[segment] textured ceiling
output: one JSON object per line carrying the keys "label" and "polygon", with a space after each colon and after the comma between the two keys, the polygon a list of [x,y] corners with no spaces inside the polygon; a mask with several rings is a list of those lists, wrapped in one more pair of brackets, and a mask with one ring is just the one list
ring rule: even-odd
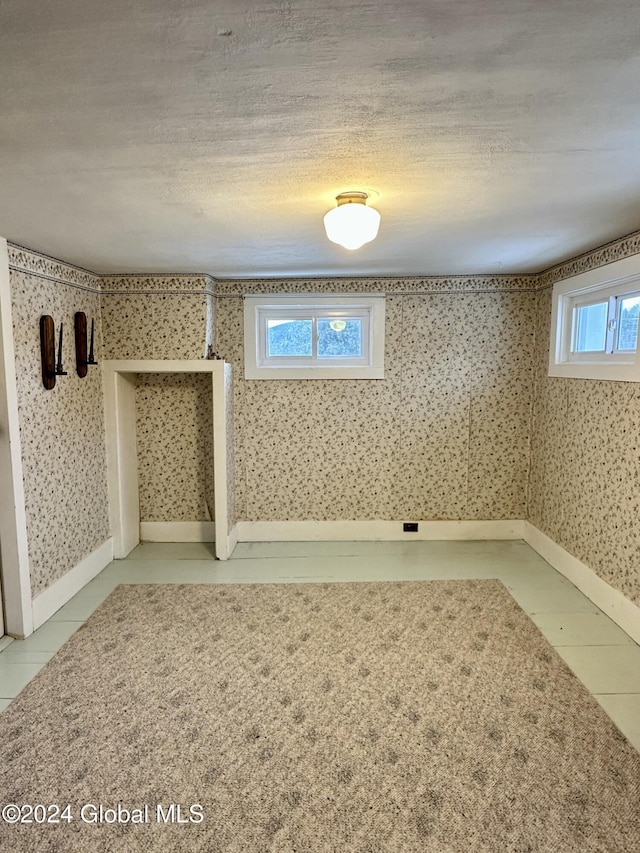
{"label": "textured ceiling", "polygon": [[[432,0],[393,3],[380,0],[254,0],[1,0],[0,11],[0,235],[98,272],[175,271],[206,272],[218,277],[294,275],[422,275],[536,271],[640,227],[640,17],[636,0]],[[338,192],[351,189],[373,190],[382,221],[378,240],[352,253],[326,241],[321,220]]]}

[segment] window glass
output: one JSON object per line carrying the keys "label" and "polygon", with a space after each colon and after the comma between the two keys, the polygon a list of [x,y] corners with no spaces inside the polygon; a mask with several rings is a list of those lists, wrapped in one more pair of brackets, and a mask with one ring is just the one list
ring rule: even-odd
{"label": "window glass", "polygon": [[618,328],[617,350],[631,352],[637,350],[638,328],[638,321],[640,313],[640,294],[620,298],[620,310]]}
{"label": "window glass", "polygon": [[267,319],[267,352],[269,357],[288,356],[295,356],[299,357],[312,356],[313,350],[313,323],[311,319],[282,320],[274,319]]}
{"label": "window glass", "polygon": [[608,302],[600,302],[594,304],[577,306],[575,310],[574,321],[576,325],[574,352],[604,352],[606,343]]}
{"label": "window glass", "polygon": [[640,255],[636,254],[555,282],[553,286],[549,363],[549,376],[558,377],[628,382],[640,382],[640,349],[638,345],[640,305]]}
{"label": "window glass", "polygon": [[244,298],[244,343],[245,379],[384,379],[385,317],[385,300],[383,294],[247,294]]}
{"label": "window glass", "polygon": [[360,357],[362,353],[362,319],[319,318],[317,323],[318,341],[318,358],[329,358]]}

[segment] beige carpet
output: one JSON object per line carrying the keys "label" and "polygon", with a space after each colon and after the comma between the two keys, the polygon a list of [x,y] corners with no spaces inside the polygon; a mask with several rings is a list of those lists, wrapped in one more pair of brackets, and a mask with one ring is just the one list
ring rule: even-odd
{"label": "beige carpet", "polygon": [[[45,826],[0,824],[0,851],[174,852],[187,851],[262,853],[402,853],[491,851],[640,852],[640,758],[497,580],[405,583],[253,585],[121,585],[0,717],[0,800],[4,803],[70,804],[71,822]],[[148,806],[147,824],[93,824],[80,821],[83,804],[132,809]],[[188,819],[190,805],[201,804],[205,820],[193,824],[158,823],[157,805],[180,804],[182,819]]]}

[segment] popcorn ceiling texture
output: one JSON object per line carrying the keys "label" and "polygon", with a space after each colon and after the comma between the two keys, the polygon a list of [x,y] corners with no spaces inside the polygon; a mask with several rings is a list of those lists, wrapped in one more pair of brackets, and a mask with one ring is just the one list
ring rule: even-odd
{"label": "popcorn ceiling texture", "polygon": [[[96,352],[101,350],[101,328],[98,278],[56,261],[9,246],[10,265],[37,271],[38,276],[12,268],[10,273],[19,416],[32,594],[36,595],[60,578],[109,537],[109,530],[104,431],[104,407],[100,367],[89,367],[87,377],[82,379],[76,374],[74,336],[74,313],[82,310],[96,322]],[[53,317],[57,336],[60,322],[64,324],[63,365],[69,375],[58,377],[54,391],[46,391],[42,385],[39,331],[39,317],[47,313]]]}

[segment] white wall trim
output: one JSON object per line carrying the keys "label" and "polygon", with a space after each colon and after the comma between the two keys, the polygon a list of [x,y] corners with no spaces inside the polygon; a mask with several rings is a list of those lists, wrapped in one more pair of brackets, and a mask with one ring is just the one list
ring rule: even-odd
{"label": "white wall trim", "polygon": [[36,629],[43,624],[78,592],[104,569],[113,560],[113,538],[109,538],[57,581],[34,598],[32,604],[34,628]]}
{"label": "white wall trim", "polygon": [[125,557],[139,542],[139,504],[135,398],[136,380],[135,375],[106,370],[103,363],[103,383],[105,422],[107,477],[109,502],[110,527],[114,540],[114,555],[117,559]]}
{"label": "white wall trim", "polygon": [[525,522],[524,540],[553,567],[572,583],[634,640],[640,644],[640,609],[620,592],[612,587],[589,567],[574,556],[529,522]]}
{"label": "white wall trim", "polygon": [[415,533],[403,533],[403,521],[238,521],[237,526],[239,542],[290,541],[333,541],[457,540],[522,539],[524,535],[524,520],[499,520],[495,521],[473,520],[455,520],[451,521],[419,521],[419,531]]}
{"label": "white wall trim", "polygon": [[216,557],[221,560],[227,560],[230,554],[229,547],[227,474],[228,468],[228,442],[233,442],[233,436],[227,436],[227,403],[225,391],[225,372],[231,369],[230,365],[222,361],[214,361],[213,364],[218,366],[216,372],[212,373],[213,437],[214,515],[217,526],[217,536],[215,542],[215,549]]}
{"label": "white wall trim", "polygon": [[104,360],[101,365],[105,371],[130,374],[147,373],[218,373],[222,371],[221,362],[217,360],[191,360],[187,359],[181,360],[170,359],[162,360]]}
{"label": "white wall trim", "polygon": [[[380,293],[334,294],[244,294],[244,380],[363,379],[384,379],[385,304],[385,295]],[[362,358],[330,360],[313,357],[298,358],[290,356],[270,358],[268,354],[266,324],[269,318],[276,319],[316,316],[341,308],[345,317],[359,317],[362,321],[363,338],[362,345]]]}
{"label": "white wall trim", "polygon": [[11,297],[7,241],[0,237],[0,480],[3,484],[3,498],[0,502],[0,540],[2,548],[2,589],[6,614],[4,629],[7,633],[20,638],[30,635],[33,631],[27,528],[19,421]]}
{"label": "white wall trim", "polygon": [[158,542],[215,542],[215,522],[211,521],[154,522],[140,521],[140,537],[141,541]]}
{"label": "white wall trim", "polygon": [[110,519],[114,540],[114,553],[116,558],[125,558],[139,542],[141,536],[137,467],[135,397],[136,373],[210,373],[212,384],[215,515],[218,520],[218,534],[215,539],[218,559],[228,559],[228,541],[226,529],[227,506],[226,483],[226,426],[224,388],[224,370],[229,366],[219,360],[104,360],[102,365],[104,380],[106,448]]}
{"label": "white wall trim", "polygon": [[236,523],[231,530],[228,535],[228,549],[229,557],[231,557],[236,546],[238,542],[238,524]]}

